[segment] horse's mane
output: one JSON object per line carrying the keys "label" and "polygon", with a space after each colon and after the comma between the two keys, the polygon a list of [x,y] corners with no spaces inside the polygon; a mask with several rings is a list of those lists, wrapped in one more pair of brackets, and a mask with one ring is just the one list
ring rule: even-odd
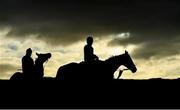
{"label": "horse's mane", "polygon": [[106,61],[113,59],[117,56],[113,55],[112,56],[105,60]]}
{"label": "horse's mane", "polygon": [[115,55],[112,56],[105,60],[105,62],[108,62],[113,60],[120,55],[113,56]]}
{"label": "horse's mane", "polygon": [[116,58],[120,56],[123,56],[125,54],[122,54],[118,55],[114,55],[105,60],[105,62],[109,62],[116,61]]}

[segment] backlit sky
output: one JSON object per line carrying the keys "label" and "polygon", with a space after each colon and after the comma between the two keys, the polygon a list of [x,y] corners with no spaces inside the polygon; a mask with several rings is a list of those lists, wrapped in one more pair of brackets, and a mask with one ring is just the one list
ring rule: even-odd
{"label": "backlit sky", "polygon": [[94,39],[94,43],[93,45],[95,53],[102,61],[114,55],[123,54],[126,49],[131,56],[137,67],[138,71],[134,74],[128,71],[124,72],[121,78],[128,79],[138,79],[161,78],[175,79],[180,77],[180,2],[177,0],[158,0],[154,1],[150,0],[106,0],[93,1],[81,0],[62,0],[60,1],[54,0],[1,0],[0,2],[0,79],[8,79],[19,69],[21,69],[21,59],[25,54],[27,48],[31,47],[33,51],[32,59],[36,58],[35,52],[45,53],[49,52],[52,53],[52,57],[45,66],[45,76],[55,77],[57,71],[60,66],[72,62],[79,62],[83,61],[83,49],[86,42],[86,37],[89,35],[93,35]]}

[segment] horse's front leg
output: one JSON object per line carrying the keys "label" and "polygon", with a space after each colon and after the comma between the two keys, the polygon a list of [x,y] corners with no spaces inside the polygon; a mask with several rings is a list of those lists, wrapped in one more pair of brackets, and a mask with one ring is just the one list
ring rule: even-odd
{"label": "horse's front leg", "polygon": [[123,72],[123,70],[119,70],[119,73],[117,79],[119,79]]}

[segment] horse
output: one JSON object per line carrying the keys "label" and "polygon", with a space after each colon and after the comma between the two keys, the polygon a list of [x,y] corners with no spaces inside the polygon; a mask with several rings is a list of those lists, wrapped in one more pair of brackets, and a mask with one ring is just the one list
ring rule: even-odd
{"label": "horse", "polygon": [[123,54],[111,57],[108,59],[104,61],[98,60],[100,61],[94,61],[93,63],[89,63],[83,62],[77,63],[73,62],[60,67],[58,70],[55,78],[57,79],[55,80],[112,80],[114,75],[114,72],[122,65],[123,65],[129,69],[133,73],[134,73],[138,70],[137,69],[135,65],[128,52],[126,50],[124,54]]}
{"label": "horse", "polygon": [[35,61],[35,63],[33,71],[35,71],[30,75],[32,76],[28,76],[28,77],[23,74],[24,73],[18,72],[15,73],[11,76],[10,80],[35,80],[42,79],[44,75],[44,67],[43,66],[44,62],[49,61],[47,60],[51,57],[51,53],[41,54],[36,53],[36,54],[38,57]]}

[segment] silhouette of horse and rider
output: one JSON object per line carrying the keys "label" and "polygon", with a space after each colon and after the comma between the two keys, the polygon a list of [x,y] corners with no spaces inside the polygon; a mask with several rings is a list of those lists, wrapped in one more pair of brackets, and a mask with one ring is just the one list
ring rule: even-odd
{"label": "silhouette of horse and rider", "polygon": [[10,79],[11,80],[37,80],[42,79],[44,76],[44,70],[43,63],[47,61],[50,57],[51,59],[51,53],[41,54],[36,53],[36,55],[39,57],[35,60],[35,64],[34,62],[32,58],[31,59],[32,52],[31,48],[30,48],[26,50],[26,54],[22,59],[22,73],[18,72],[17,72],[14,74],[13,75]]}
{"label": "silhouette of horse and rider", "polygon": [[[123,65],[129,69],[124,69],[127,70],[131,70],[131,72],[135,73],[136,71],[137,70],[135,65],[127,51],[123,54],[111,57],[108,59],[104,61],[99,60],[99,58],[94,54],[94,50],[92,46],[93,42],[93,37],[89,36],[87,39],[87,43],[84,47],[84,61],[83,61],[79,63],[73,62],[66,65],[61,66],[58,70],[55,78],[53,79],[60,80],[112,80],[113,78],[114,72],[122,65]],[[17,72],[11,76],[10,80],[36,80],[45,79],[44,74],[44,68],[43,66],[44,62],[48,61],[49,58],[51,58],[51,53],[41,54],[36,53],[36,55],[39,57],[35,60],[35,64],[34,62],[32,58],[31,59],[32,52],[31,48],[30,48],[26,50],[26,54],[22,59],[22,74],[21,72]],[[122,69],[121,71],[120,69],[118,78],[120,77],[123,71]]]}

